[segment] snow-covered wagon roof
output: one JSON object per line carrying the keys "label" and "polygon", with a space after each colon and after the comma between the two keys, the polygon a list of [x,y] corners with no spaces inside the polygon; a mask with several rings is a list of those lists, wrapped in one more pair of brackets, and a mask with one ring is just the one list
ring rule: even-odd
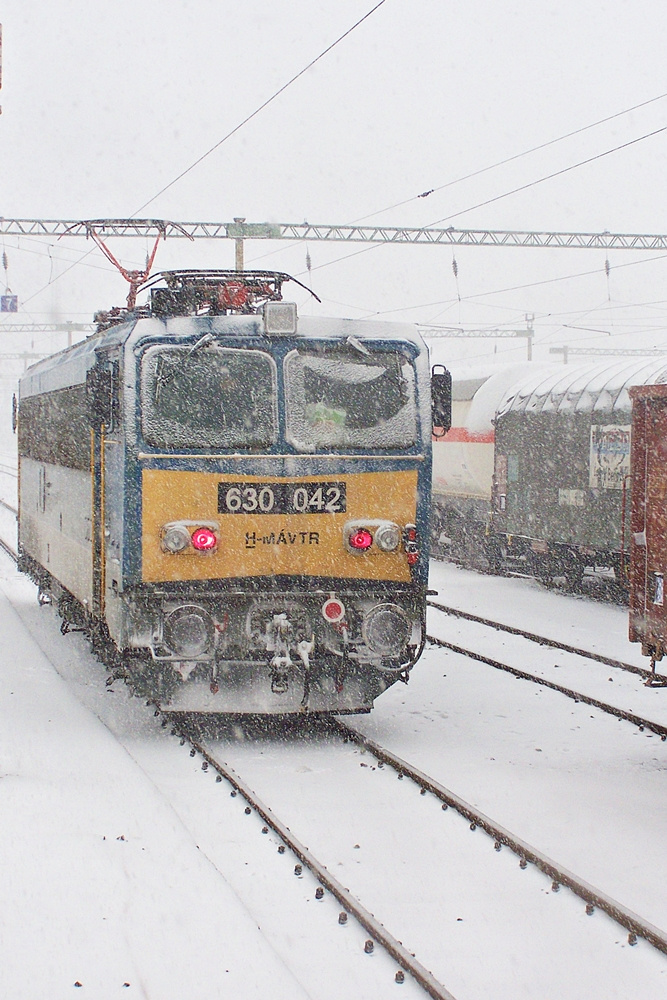
{"label": "snow-covered wagon roof", "polygon": [[609,361],[581,366],[564,366],[557,372],[546,372],[543,368],[525,377],[510,387],[498,407],[497,415],[502,416],[510,412],[534,413],[539,412],[599,412],[630,411],[631,405],[628,390],[631,386],[667,382],[667,355],[658,358]]}

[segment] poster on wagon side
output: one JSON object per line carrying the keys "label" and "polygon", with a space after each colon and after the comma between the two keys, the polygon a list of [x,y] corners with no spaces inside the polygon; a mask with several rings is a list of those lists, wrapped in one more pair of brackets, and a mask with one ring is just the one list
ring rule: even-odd
{"label": "poster on wagon side", "polygon": [[630,474],[630,451],[631,429],[630,425],[593,425],[591,429],[590,442],[590,470],[589,487],[600,489],[622,489],[625,477]]}

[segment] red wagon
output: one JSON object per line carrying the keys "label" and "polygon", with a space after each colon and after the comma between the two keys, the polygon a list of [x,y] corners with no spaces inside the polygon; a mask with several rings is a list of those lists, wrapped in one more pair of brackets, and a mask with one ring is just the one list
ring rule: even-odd
{"label": "red wagon", "polygon": [[667,576],[667,384],[632,387],[629,391],[632,402],[632,428],[631,461],[632,495],[630,530],[630,602],[629,641],[641,642],[644,655],[650,656],[654,672],[656,661],[661,660],[667,650],[667,596],[664,589]]}

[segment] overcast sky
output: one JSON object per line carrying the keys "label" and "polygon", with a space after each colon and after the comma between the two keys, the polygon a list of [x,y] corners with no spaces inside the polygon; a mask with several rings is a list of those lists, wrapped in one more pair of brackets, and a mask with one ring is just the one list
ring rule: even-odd
{"label": "overcast sky", "polygon": [[[667,88],[665,10],[653,0],[526,2],[387,0],[376,12],[247,125],[139,214],[179,220],[346,223],[361,219],[411,227],[438,222],[445,227],[667,233],[666,131],[483,207],[473,206],[667,126]],[[130,216],[373,7],[373,0],[248,0],[117,0],[104,6],[78,0],[5,0],[0,10],[4,36],[0,129],[0,216],[74,219]],[[255,242],[246,246],[247,265],[285,270],[307,281],[306,249],[312,260],[311,284],[323,300],[322,307],[289,290],[302,311],[480,327],[522,328],[526,313],[534,313],[539,357],[552,345],[667,347],[667,253],[456,248],[457,278],[450,247],[363,247],[353,244]],[[72,238],[57,241],[4,237],[10,287],[20,298],[22,320],[90,320],[94,311],[124,301],[126,285],[97,251],[59,278],[91,245]],[[174,240],[161,245],[155,267],[233,266],[233,243]],[[467,180],[450,182],[649,100],[646,106]],[[148,244],[137,240],[110,243],[127,267],[142,264]],[[452,357],[490,353],[492,340],[439,344]],[[432,188],[443,188],[423,199],[415,196]]]}

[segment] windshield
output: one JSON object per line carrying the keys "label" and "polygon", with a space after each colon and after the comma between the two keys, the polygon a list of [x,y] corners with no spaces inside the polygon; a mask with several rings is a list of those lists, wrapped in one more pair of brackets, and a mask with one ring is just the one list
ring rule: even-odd
{"label": "windshield", "polygon": [[291,352],[285,359],[285,375],[287,406],[287,439],[300,451],[323,449],[375,449],[402,448],[414,444],[416,437],[415,387],[414,372],[411,362],[398,352],[355,350],[345,347],[327,346],[319,350]]}
{"label": "windshield", "polygon": [[145,440],[152,445],[164,448],[215,448],[266,447],[276,441],[275,366],[271,358],[263,352],[247,350],[175,347],[161,347],[148,350],[142,360],[141,378],[142,429]]}

